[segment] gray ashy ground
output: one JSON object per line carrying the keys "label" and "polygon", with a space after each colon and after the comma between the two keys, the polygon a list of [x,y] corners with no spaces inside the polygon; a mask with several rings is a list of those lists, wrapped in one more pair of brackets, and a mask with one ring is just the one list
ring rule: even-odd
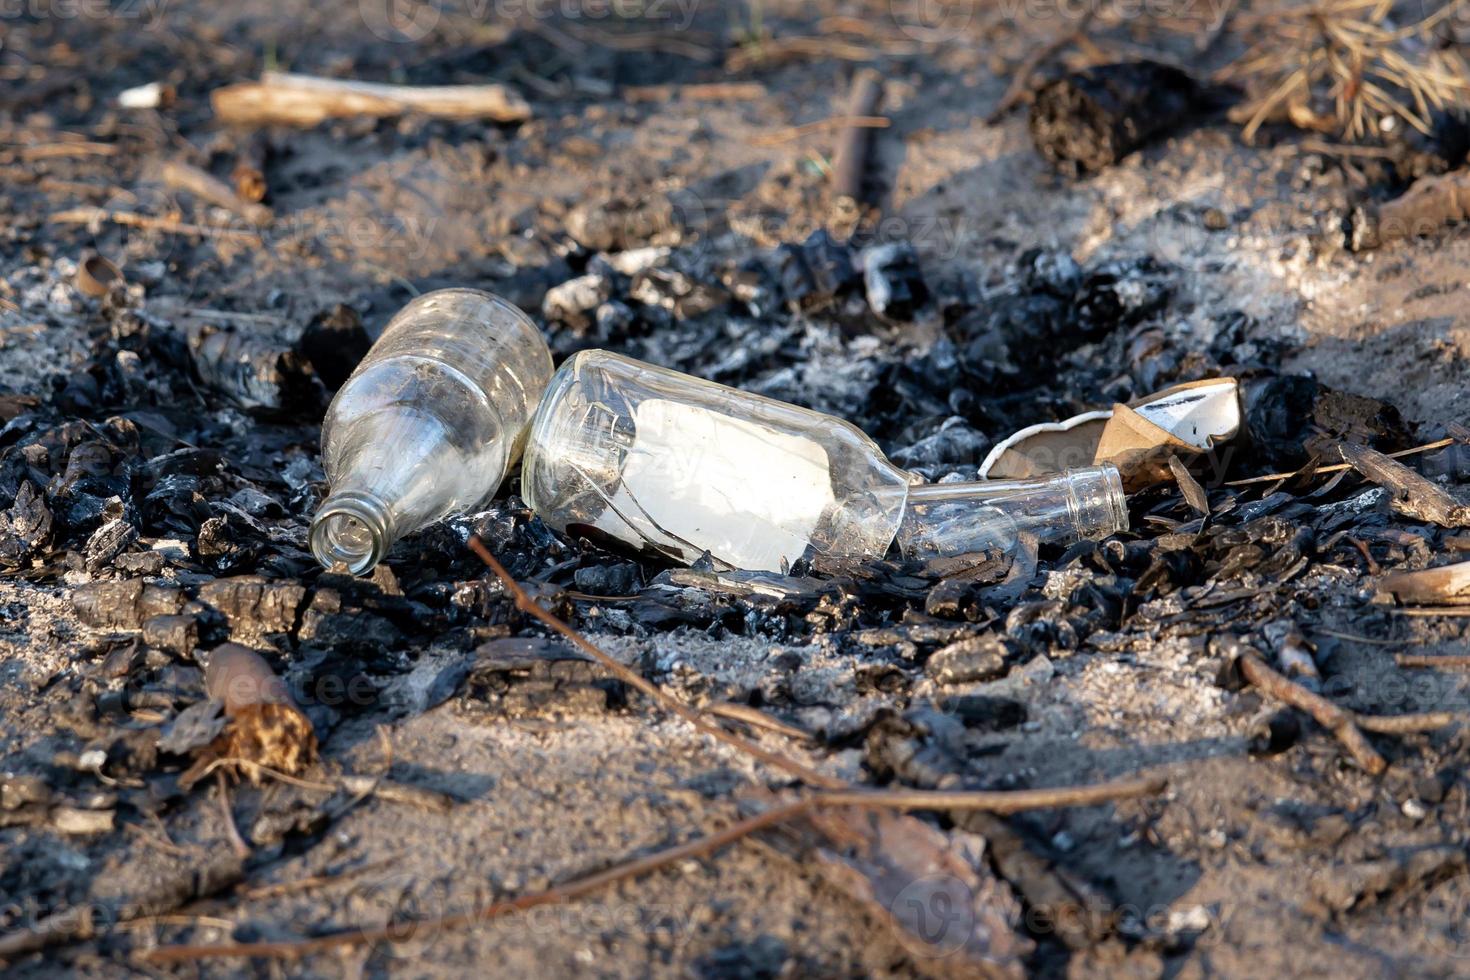
{"label": "gray ashy ground", "polygon": [[[1128,923],[1121,940],[1073,954],[1040,928],[1036,971],[1149,975],[1465,975],[1465,742],[1459,733],[1392,740],[1390,777],[1371,781],[1342,760],[1337,744],[1317,730],[1277,759],[1249,759],[1245,739],[1262,706],[1215,684],[1206,643],[1221,621],[1153,645],[1131,642],[1059,651],[999,684],[1028,708],[1025,725],[985,737],[970,772],[1039,786],[1091,781],[1154,766],[1172,779],[1166,799],[1015,819],[1046,860],[1089,883]],[[1079,260],[1150,253],[1189,271],[1168,332],[1196,337],[1221,309],[1241,309],[1297,350],[1291,363],[1338,387],[1389,400],[1414,420],[1466,421],[1470,328],[1463,295],[1470,236],[1457,232],[1359,257],[1333,245],[1346,187],[1341,173],[1293,144],[1247,149],[1224,124],[1182,134],[1092,179],[1069,183],[1050,174],[1030,147],[1023,118],[981,122],[1006,86],[991,59],[1015,59],[1051,25],[999,21],[898,64],[886,83],[893,126],[880,135],[878,165],[892,187],[888,208],[933,269],[967,266],[991,282],[1029,245],[1066,248]],[[263,252],[202,249],[155,289],[178,306],[260,308],[295,323],[338,301],[361,304],[394,281],[490,280],[530,214],[555,215],[588,195],[695,186],[735,233],[766,244],[801,239],[824,213],[821,132],[760,146],[757,136],[841,112],[846,67],[830,58],[767,71],[768,95],[757,101],[624,103],[616,95],[627,83],[709,80],[672,55],[602,51],[594,51],[570,92],[539,93],[541,116],[512,134],[451,142],[365,126],[349,155],[323,131],[300,136],[279,174],[290,190],[273,202],[310,247]],[[324,748],[333,765],[452,795],[460,802],[444,813],[372,798],[347,811],[313,847],[280,855],[235,892],[135,928],[134,941],[275,938],[462,909],[488,894],[529,890],[716,826],[737,813],[727,790],[770,775],[727,748],[651,711],[558,710],[524,719],[450,703],[397,721],[371,715],[337,729]],[[802,862],[748,843],[542,913],[306,963],[309,973],[449,977],[484,968],[511,975],[911,975],[917,968],[901,943]],[[257,72],[263,50],[304,71],[404,57],[365,29],[361,5],[240,5],[225,13],[163,8],[149,33],[114,19],[0,21],[15,78],[35,82],[28,61],[65,77],[58,94],[8,108],[3,167],[51,179],[26,185],[37,210],[122,201],[147,208],[143,166],[179,150],[170,115],[139,121],[104,108],[119,89],[167,75],[179,81],[182,129],[198,147],[212,139],[201,96],[208,84]],[[650,642],[611,636],[608,647],[686,692],[778,684],[801,692],[785,716],[812,728],[930,692],[921,685],[896,698],[861,684],[866,652],[836,634],[777,643],[672,633]],[[93,838],[14,828],[0,831],[0,868],[18,892],[0,895],[0,914],[16,921],[55,902],[59,880],[90,879],[93,899],[138,890],[226,846],[212,788],[167,821]],[[87,664],[96,636],[75,621],[62,588],[0,579],[0,768],[26,773],[80,744],[47,691]],[[86,355],[88,315],[63,285],[93,232],[34,223],[8,231],[0,279],[14,287],[1,314],[0,385],[24,392]],[[1426,682],[1393,667],[1395,649],[1466,650],[1458,621],[1392,618],[1364,604],[1370,580],[1331,567],[1313,575],[1343,575],[1340,605],[1314,610],[1316,626],[1338,637],[1334,662],[1350,705],[1385,712],[1467,709],[1465,686],[1451,674]],[[439,82],[474,77],[496,25],[471,13],[446,18],[405,60],[443,58]],[[109,140],[138,127],[142,156],[41,165],[18,152],[65,129]],[[105,945],[84,944],[13,964],[17,975],[118,975],[124,968]],[[814,5],[762,4],[796,34],[816,31]],[[168,257],[170,239],[132,234],[124,243],[133,264]],[[858,775],[863,751],[852,746],[811,759],[837,775]],[[887,14],[844,5],[895,44],[911,43]],[[1208,208],[1225,213],[1229,227],[1208,232],[1198,218]],[[536,35],[536,60],[569,57]],[[702,28],[725,29],[726,12],[703,10]],[[332,879],[283,893],[270,887],[320,876]],[[946,693],[998,693],[978,683]]]}

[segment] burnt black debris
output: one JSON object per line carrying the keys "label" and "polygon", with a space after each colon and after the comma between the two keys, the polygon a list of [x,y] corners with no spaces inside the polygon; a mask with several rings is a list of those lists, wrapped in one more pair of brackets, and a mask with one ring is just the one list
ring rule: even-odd
{"label": "burnt black debris", "polygon": [[1110,166],[1162,133],[1175,128],[1198,107],[1200,99],[1200,86],[1184,71],[1156,62],[1144,60],[1099,66],[1049,82],[1036,93],[1029,119],[1031,136],[1039,153],[1056,167],[1074,173],[1096,172]]}
{"label": "burnt black debris", "polygon": [[335,390],[341,386],[359,362],[366,356],[372,342],[359,314],[355,309],[343,303],[313,316],[297,343],[297,349],[310,365],[315,374],[329,390]]}

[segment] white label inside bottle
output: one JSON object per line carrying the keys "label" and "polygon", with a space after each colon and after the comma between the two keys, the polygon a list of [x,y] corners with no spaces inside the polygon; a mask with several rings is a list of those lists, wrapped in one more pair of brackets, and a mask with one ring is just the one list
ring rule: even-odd
{"label": "white label inside bottle", "polygon": [[690,561],[706,549],[718,560],[740,569],[780,571],[801,557],[824,511],[834,503],[828,453],[818,442],[697,406],[661,399],[640,402],[634,412],[635,434],[627,453],[620,484],[611,501],[613,507],[596,521],[597,527],[624,538],[630,530],[653,543],[679,551]]}

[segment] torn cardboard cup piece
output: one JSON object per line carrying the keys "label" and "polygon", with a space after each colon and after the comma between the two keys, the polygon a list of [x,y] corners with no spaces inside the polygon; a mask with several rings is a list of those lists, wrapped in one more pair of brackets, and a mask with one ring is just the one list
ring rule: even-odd
{"label": "torn cardboard cup piece", "polygon": [[1237,379],[1219,378],[1182,384],[1111,409],[1084,413],[1061,422],[1037,424],[1021,430],[994,447],[979,469],[980,479],[1012,479],[1050,475],[1069,468],[1111,461],[1119,468],[1125,489],[1131,492],[1173,478],[1167,462],[1172,455],[1186,459],[1203,454],[1238,435],[1243,420]]}

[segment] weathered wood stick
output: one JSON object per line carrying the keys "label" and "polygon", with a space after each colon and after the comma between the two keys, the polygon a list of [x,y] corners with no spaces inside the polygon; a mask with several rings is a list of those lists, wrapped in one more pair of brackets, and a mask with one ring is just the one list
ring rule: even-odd
{"label": "weathered wood stick", "polygon": [[1344,460],[1368,480],[1391,491],[1393,509],[1407,516],[1447,527],[1470,527],[1470,506],[1462,505],[1443,489],[1412,469],[1380,452],[1364,446],[1345,443],[1339,447]]}
{"label": "weathered wood stick", "polygon": [[1271,668],[1256,653],[1242,652],[1237,661],[1242,676],[1265,694],[1308,713],[1321,725],[1334,735],[1363,770],[1374,775],[1382,773],[1388,764],[1371,745],[1356,724],[1355,716],[1319,695],[1293,682]]}
{"label": "weathered wood stick", "polygon": [[[850,125],[841,132],[834,158],[833,183],[834,195],[839,198],[846,197],[856,201],[862,201],[863,188],[873,136],[870,125]],[[865,119],[875,116],[882,91],[882,77],[874,69],[862,69],[854,76],[846,116]]]}
{"label": "weathered wood stick", "polygon": [[262,134],[257,134],[245,140],[238,153],[231,175],[237,193],[243,200],[255,203],[263,202],[269,190],[265,174],[266,160],[269,153],[269,144]]}
{"label": "weathered wood stick", "polygon": [[405,86],[336,79],[269,71],[257,82],[236,83],[214,90],[210,100],[217,117],[223,122],[241,125],[283,124],[310,127],[327,119],[360,116],[389,117],[412,111],[448,118],[465,119],[486,118],[501,122],[524,121],[532,116],[531,107],[521,95],[502,85]]}
{"label": "weathered wood stick", "polygon": [[158,171],[159,179],[168,187],[189,193],[203,201],[233,212],[252,224],[259,226],[268,225],[274,217],[271,209],[265,205],[245,200],[229,185],[200,168],[178,161],[169,161],[162,164]]}

